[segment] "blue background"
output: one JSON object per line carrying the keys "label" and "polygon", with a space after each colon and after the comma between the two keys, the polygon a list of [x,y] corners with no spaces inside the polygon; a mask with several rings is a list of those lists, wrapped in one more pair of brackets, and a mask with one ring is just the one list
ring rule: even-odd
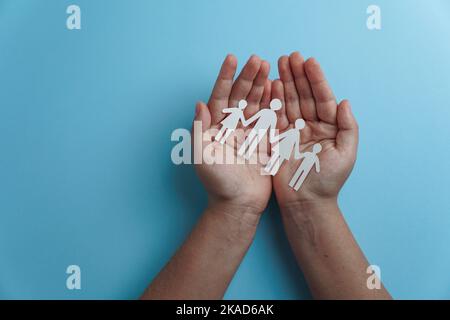
{"label": "blue background", "polygon": [[[381,266],[382,280],[395,298],[450,298],[450,174],[449,165],[450,147],[450,1],[381,1],[238,1],[50,0],[46,1],[0,0],[0,298],[137,298],[182,242],[205,207],[205,194],[191,167],[173,165],[170,160],[172,129],[190,126],[196,100],[207,99],[224,56],[230,52],[236,54],[241,65],[254,52],[271,62],[271,78],[277,77],[276,63],[278,56],[298,50],[305,56],[315,56],[322,64],[337,97],[350,99],[361,127],[361,139],[357,166],[341,194],[340,203],[351,228],[371,263]],[[285,238],[276,206],[272,201],[261,222],[255,240],[226,294],[226,298],[306,299],[310,296]],[[80,265],[82,273],[82,290],[67,291],[65,270],[70,263]],[[382,14],[382,31],[369,31],[366,26],[366,7],[371,4],[380,5]],[[74,3],[82,8],[82,30],[69,31],[66,27],[66,7]]]}

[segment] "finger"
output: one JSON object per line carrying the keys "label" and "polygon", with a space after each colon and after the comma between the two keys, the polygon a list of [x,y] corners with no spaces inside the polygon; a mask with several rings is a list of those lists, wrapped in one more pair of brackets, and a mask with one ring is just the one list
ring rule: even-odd
{"label": "finger", "polygon": [[235,107],[240,99],[246,99],[251,90],[255,79],[260,69],[262,61],[258,56],[252,55],[249,59],[236,80],[232,87],[229,100],[228,107]]}
{"label": "finger", "polygon": [[305,71],[311,87],[316,105],[317,115],[320,120],[332,124],[336,124],[337,104],[333,93],[330,87],[318,62],[313,58],[309,58],[305,63]]}
{"label": "finger", "polygon": [[277,122],[277,129],[283,130],[289,126],[289,122],[286,113],[286,109],[284,99],[284,95],[285,97],[284,91],[283,82],[279,79],[272,81],[272,99],[278,99],[282,101],[282,107],[280,110],[276,111],[278,119]]}
{"label": "finger", "polygon": [[266,83],[267,82],[270,70],[270,64],[266,61],[262,61],[260,68],[253,82],[253,85],[247,97],[248,106],[246,108],[244,112],[245,116],[248,117],[256,113],[260,108],[260,103],[263,97],[264,92]]}
{"label": "finger", "polygon": [[216,124],[220,122],[225,116],[222,112],[223,109],[228,107],[229,99],[230,94],[232,89],[233,81],[237,66],[237,61],[236,57],[230,54],[225,59],[223,63],[215,84],[210,98],[208,104],[211,114],[212,124]]}
{"label": "finger", "polygon": [[299,98],[291,70],[288,56],[283,56],[279,58],[278,63],[279,74],[284,87],[284,94],[286,106],[286,114],[288,119],[290,123],[294,123],[296,119],[301,118],[301,115]]}
{"label": "finger", "polygon": [[358,142],[358,125],[354,116],[351,110],[350,104],[348,100],[343,100],[337,108],[337,118],[338,132],[336,138],[337,149],[345,152],[349,152],[356,153]]}
{"label": "finger", "polygon": [[264,86],[264,90],[262,98],[260,104],[260,109],[263,108],[268,108],[270,103],[271,97],[272,81],[269,79],[267,79]]}
{"label": "finger", "polygon": [[294,79],[300,102],[300,108],[302,116],[305,120],[314,121],[318,120],[315,103],[313,96],[312,90],[305,72],[304,65],[304,60],[299,52],[295,52],[290,55],[289,59],[291,70],[293,74]]}

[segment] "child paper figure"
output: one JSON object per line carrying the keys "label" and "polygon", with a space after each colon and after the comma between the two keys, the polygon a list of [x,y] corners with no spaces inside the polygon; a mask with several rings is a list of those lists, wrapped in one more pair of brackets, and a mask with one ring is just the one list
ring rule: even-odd
{"label": "child paper figure", "polygon": [[270,139],[274,139],[277,120],[277,116],[275,111],[281,109],[282,105],[281,101],[278,99],[273,99],[270,103],[270,109],[262,109],[253,116],[247,120],[243,122],[245,127],[256,121],[256,123],[240,148],[238,154],[248,160],[254,152],[261,141],[269,130]]}
{"label": "child paper figure", "polygon": [[310,171],[315,164],[316,168],[316,172],[319,173],[320,169],[319,159],[317,155],[322,149],[322,146],[318,143],[313,145],[313,152],[305,152],[300,155],[299,159],[303,158],[303,160],[299,167],[290,181],[289,186],[294,188],[297,192],[305,180]]}
{"label": "child paper figure", "polygon": [[293,151],[296,159],[301,158],[300,149],[300,132],[305,126],[305,121],[302,119],[296,119],[294,127],[279,135],[274,137],[275,138],[269,142],[273,143],[279,141],[272,149],[272,155],[270,159],[265,168],[266,172],[273,176],[277,173],[280,167],[284,160],[289,160]]}
{"label": "child paper figure", "polygon": [[230,115],[220,122],[222,126],[215,138],[215,140],[223,144],[230,135],[236,128],[240,120],[243,124],[245,120],[244,116],[243,111],[247,106],[247,100],[240,100],[237,107],[231,108],[227,108],[222,110],[223,113],[230,113]]}

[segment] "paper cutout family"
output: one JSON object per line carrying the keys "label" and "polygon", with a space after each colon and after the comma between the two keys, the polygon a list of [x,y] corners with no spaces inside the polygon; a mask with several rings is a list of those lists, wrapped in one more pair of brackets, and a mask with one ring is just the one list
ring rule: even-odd
{"label": "paper cutout family", "polygon": [[221,123],[221,127],[214,139],[223,145],[228,138],[236,129],[240,121],[245,128],[256,121],[255,124],[241,146],[238,151],[238,155],[242,156],[248,161],[269,130],[269,141],[272,146],[272,154],[270,159],[264,169],[266,173],[275,176],[284,160],[289,160],[293,151],[294,153],[294,158],[303,160],[290,181],[289,186],[298,191],[311,170],[315,166],[316,172],[320,173],[320,166],[317,154],[322,150],[322,146],[318,143],[314,144],[312,152],[300,153],[300,142],[301,144],[300,132],[305,126],[305,121],[302,119],[296,119],[294,127],[278,135],[275,134],[277,119],[276,111],[282,108],[282,102],[278,99],[273,99],[270,103],[270,108],[264,108],[248,119],[245,119],[244,110],[247,106],[247,100],[240,100],[237,107],[227,108],[221,112],[229,114]]}

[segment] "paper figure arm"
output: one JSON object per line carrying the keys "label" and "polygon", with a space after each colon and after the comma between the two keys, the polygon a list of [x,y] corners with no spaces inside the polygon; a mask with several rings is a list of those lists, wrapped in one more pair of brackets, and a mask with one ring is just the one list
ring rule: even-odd
{"label": "paper figure arm", "polygon": [[255,121],[260,117],[259,111],[258,113],[257,113],[248,119],[246,120],[243,116],[242,119],[242,123],[245,127],[249,125]]}
{"label": "paper figure arm", "polygon": [[294,157],[295,159],[299,159],[301,158],[300,145],[300,138],[295,141],[294,150]]}
{"label": "paper figure arm", "polygon": [[226,108],[222,110],[222,113],[232,113],[234,108]]}
{"label": "paper figure arm", "polygon": [[300,152],[297,153],[299,154],[294,154],[295,158],[295,159],[299,160],[300,159],[305,158],[305,154]]}
{"label": "paper figure arm", "polygon": [[[275,118],[271,124],[270,123],[268,130],[269,128],[269,142],[274,141],[276,141],[276,135],[275,137],[276,129],[276,123],[277,121],[276,116]],[[281,134],[278,136],[278,140],[282,139],[287,134]],[[286,132],[288,132],[287,130]]]}
{"label": "paper figure arm", "polygon": [[271,144],[273,140],[274,141],[275,141],[280,139],[280,135],[278,136],[275,135],[276,129],[271,129],[273,128],[269,129],[269,140]]}
{"label": "paper figure arm", "polygon": [[[287,133],[287,131],[278,135],[275,135],[275,131],[276,131],[275,129],[271,129],[270,132],[270,143],[274,143],[286,137]],[[272,132],[273,134],[273,135],[271,134]]]}

